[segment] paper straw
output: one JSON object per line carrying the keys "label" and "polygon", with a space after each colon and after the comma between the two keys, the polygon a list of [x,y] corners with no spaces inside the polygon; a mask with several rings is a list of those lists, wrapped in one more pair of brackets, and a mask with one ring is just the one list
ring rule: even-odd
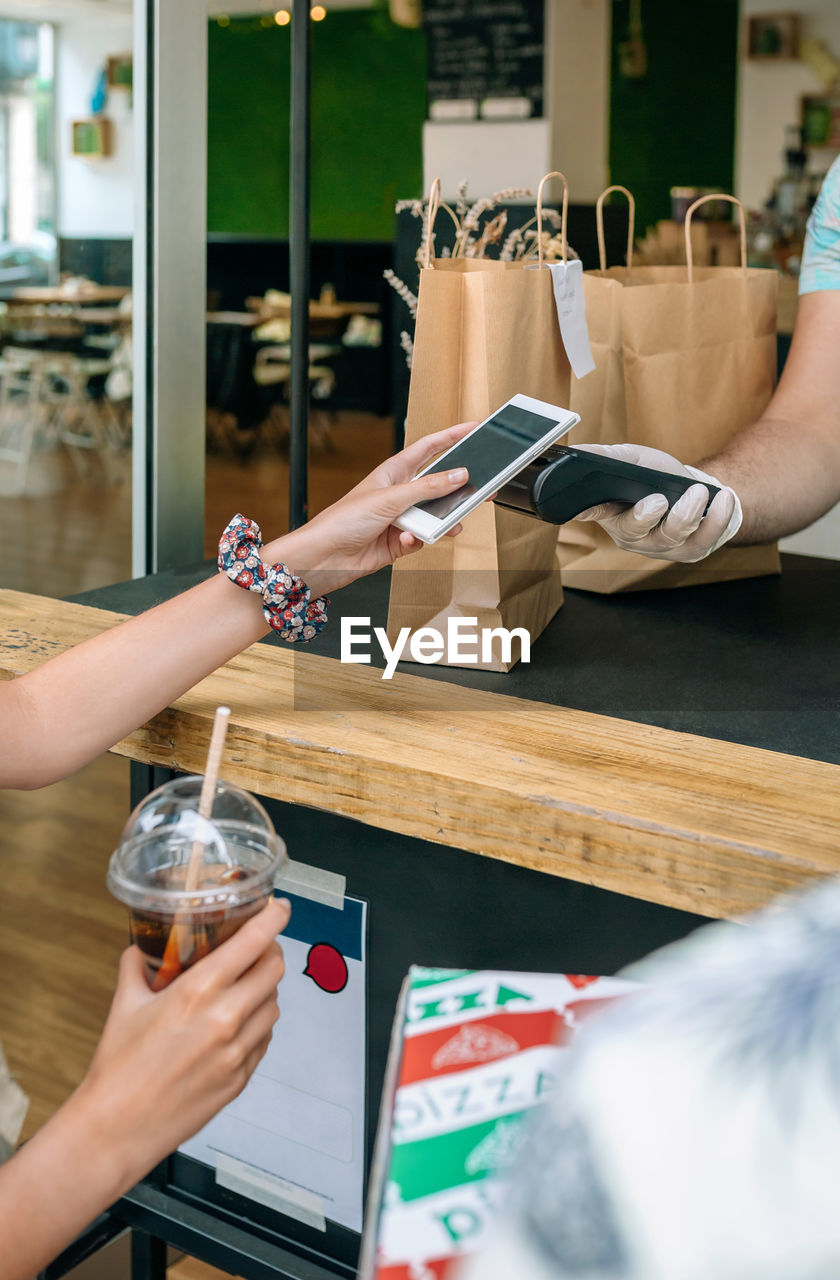
{"label": "paper straw", "polygon": [[[216,711],[200,795],[198,813],[201,818],[209,819],[211,815],[227,728],[231,712],[228,706],[219,706]],[[176,914],[167,941],[160,967],[152,984],[152,990],[160,990],[182,971],[181,959],[182,953],[187,951],[193,939],[193,930]],[[197,891],[201,875],[205,842],[198,838],[192,845],[184,888],[189,892]]]}
{"label": "paper straw", "polygon": [[[200,796],[198,810],[199,816],[203,819],[210,819],[225,741],[225,737],[231,713],[230,708],[226,706],[219,706],[216,710]],[[205,844],[201,839],[197,839],[192,846],[185,884],[185,889],[189,892],[196,892],[201,876],[203,855]]]}

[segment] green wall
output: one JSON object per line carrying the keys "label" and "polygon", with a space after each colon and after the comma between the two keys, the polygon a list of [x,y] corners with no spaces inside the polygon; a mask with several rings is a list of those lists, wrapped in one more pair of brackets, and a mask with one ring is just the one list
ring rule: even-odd
{"label": "green wall", "polygon": [[619,75],[618,45],[627,35],[630,0],[612,0],[612,48],[609,158],[611,181],[627,186],[636,197],[638,234],[656,220],[670,217],[670,186],[702,186],[733,192],[738,25],[738,0],[703,0],[697,5],[681,0],[641,0],[643,35],[647,50],[647,73],[638,79]]}
{"label": "green wall", "polygon": [[[392,240],[395,200],[422,194],[422,126],[425,116],[425,39],[423,33],[394,26],[384,11],[343,9],[312,25],[312,237],[319,240]],[[232,20],[225,27],[212,20],[209,29],[208,156],[208,232],[284,238],[288,236],[290,27],[266,26],[258,19]]]}

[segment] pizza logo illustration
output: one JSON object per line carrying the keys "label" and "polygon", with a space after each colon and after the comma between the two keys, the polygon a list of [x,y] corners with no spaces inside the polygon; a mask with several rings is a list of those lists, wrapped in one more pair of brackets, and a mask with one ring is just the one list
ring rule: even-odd
{"label": "pizza logo illustration", "polygon": [[471,1176],[481,1172],[487,1172],[506,1167],[516,1154],[523,1137],[522,1127],[518,1120],[499,1120],[494,1127],[477,1145],[465,1159],[465,1172]]}
{"label": "pizza logo illustration", "polygon": [[494,1028],[478,1023],[469,1023],[462,1026],[455,1035],[438,1049],[431,1059],[431,1065],[434,1070],[460,1065],[483,1063],[507,1056],[518,1051],[520,1047],[518,1043],[513,1037]]}

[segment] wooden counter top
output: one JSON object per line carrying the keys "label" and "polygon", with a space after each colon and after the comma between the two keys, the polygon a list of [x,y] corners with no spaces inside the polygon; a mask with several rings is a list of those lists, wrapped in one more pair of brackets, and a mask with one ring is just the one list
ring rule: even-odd
{"label": "wooden counter top", "polygon": [[[383,682],[380,671],[286,648],[256,644],[113,748],[131,759],[195,773],[203,767],[214,709],[221,702],[233,707],[223,776],[255,792],[344,815],[380,827],[707,916],[738,915],[815,876],[840,871],[840,766],[463,687],[444,681],[400,674]],[[121,621],[124,615],[10,591],[0,591],[0,675],[8,678]]]}

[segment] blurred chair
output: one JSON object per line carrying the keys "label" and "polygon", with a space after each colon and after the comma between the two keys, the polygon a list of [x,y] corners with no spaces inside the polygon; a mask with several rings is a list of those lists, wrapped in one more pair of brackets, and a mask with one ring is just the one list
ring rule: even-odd
{"label": "blurred chair", "polygon": [[[57,354],[45,362],[47,376],[42,385],[41,394],[44,401],[51,406],[58,440],[68,448],[79,473],[86,474],[91,451],[96,451],[109,479],[122,479],[123,472],[115,464],[128,445],[128,432],[107,394],[106,382],[114,370],[113,357],[66,356]],[[100,386],[94,388],[95,380]]]}
{"label": "blurred chair", "polygon": [[[258,351],[253,371],[254,379],[260,387],[281,386],[284,403],[289,402],[291,377],[290,349],[287,344],[263,347]],[[310,402],[326,401],[333,393],[336,379],[334,371],[329,365],[312,362],[308,369]],[[336,452],[336,447],[330,428],[335,419],[335,411],[319,407],[312,414],[310,422],[314,441],[327,452]],[[288,416],[278,404],[273,404],[267,421],[282,443],[289,435]],[[324,360],[341,350],[333,346],[314,344],[309,347],[310,361]]]}
{"label": "blurred chair", "polygon": [[7,347],[0,358],[0,461],[11,464],[14,469],[12,483],[6,492],[12,495],[21,495],[25,491],[32,454],[37,442],[48,443],[50,413],[42,397],[45,376],[43,356],[36,352]]}
{"label": "blurred chair", "polygon": [[69,343],[81,340],[84,334],[84,326],[78,319],[60,311],[40,304],[8,306],[0,321],[0,327],[13,343],[49,343],[59,341]]}
{"label": "blurred chair", "polygon": [[[16,307],[0,314],[0,331],[10,341],[0,355],[0,463],[10,464],[13,470],[10,482],[4,483],[4,493],[20,495],[26,491],[34,451],[48,452],[60,443],[68,449],[78,473],[86,474],[92,450],[96,452],[110,481],[124,478],[124,467],[116,465],[130,444],[130,414],[128,407],[131,390],[129,337],[123,332],[114,349],[100,353],[55,349],[67,342],[72,347],[85,329],[77,319],[47,311],[44,307]],[[118,391],[115,403],[111,393],[112,386]],[[119,392],[127,377],[128,390]],[[42,345],[28,345],[33,338]],[[27,345],[15,344],[15,336]]]}

